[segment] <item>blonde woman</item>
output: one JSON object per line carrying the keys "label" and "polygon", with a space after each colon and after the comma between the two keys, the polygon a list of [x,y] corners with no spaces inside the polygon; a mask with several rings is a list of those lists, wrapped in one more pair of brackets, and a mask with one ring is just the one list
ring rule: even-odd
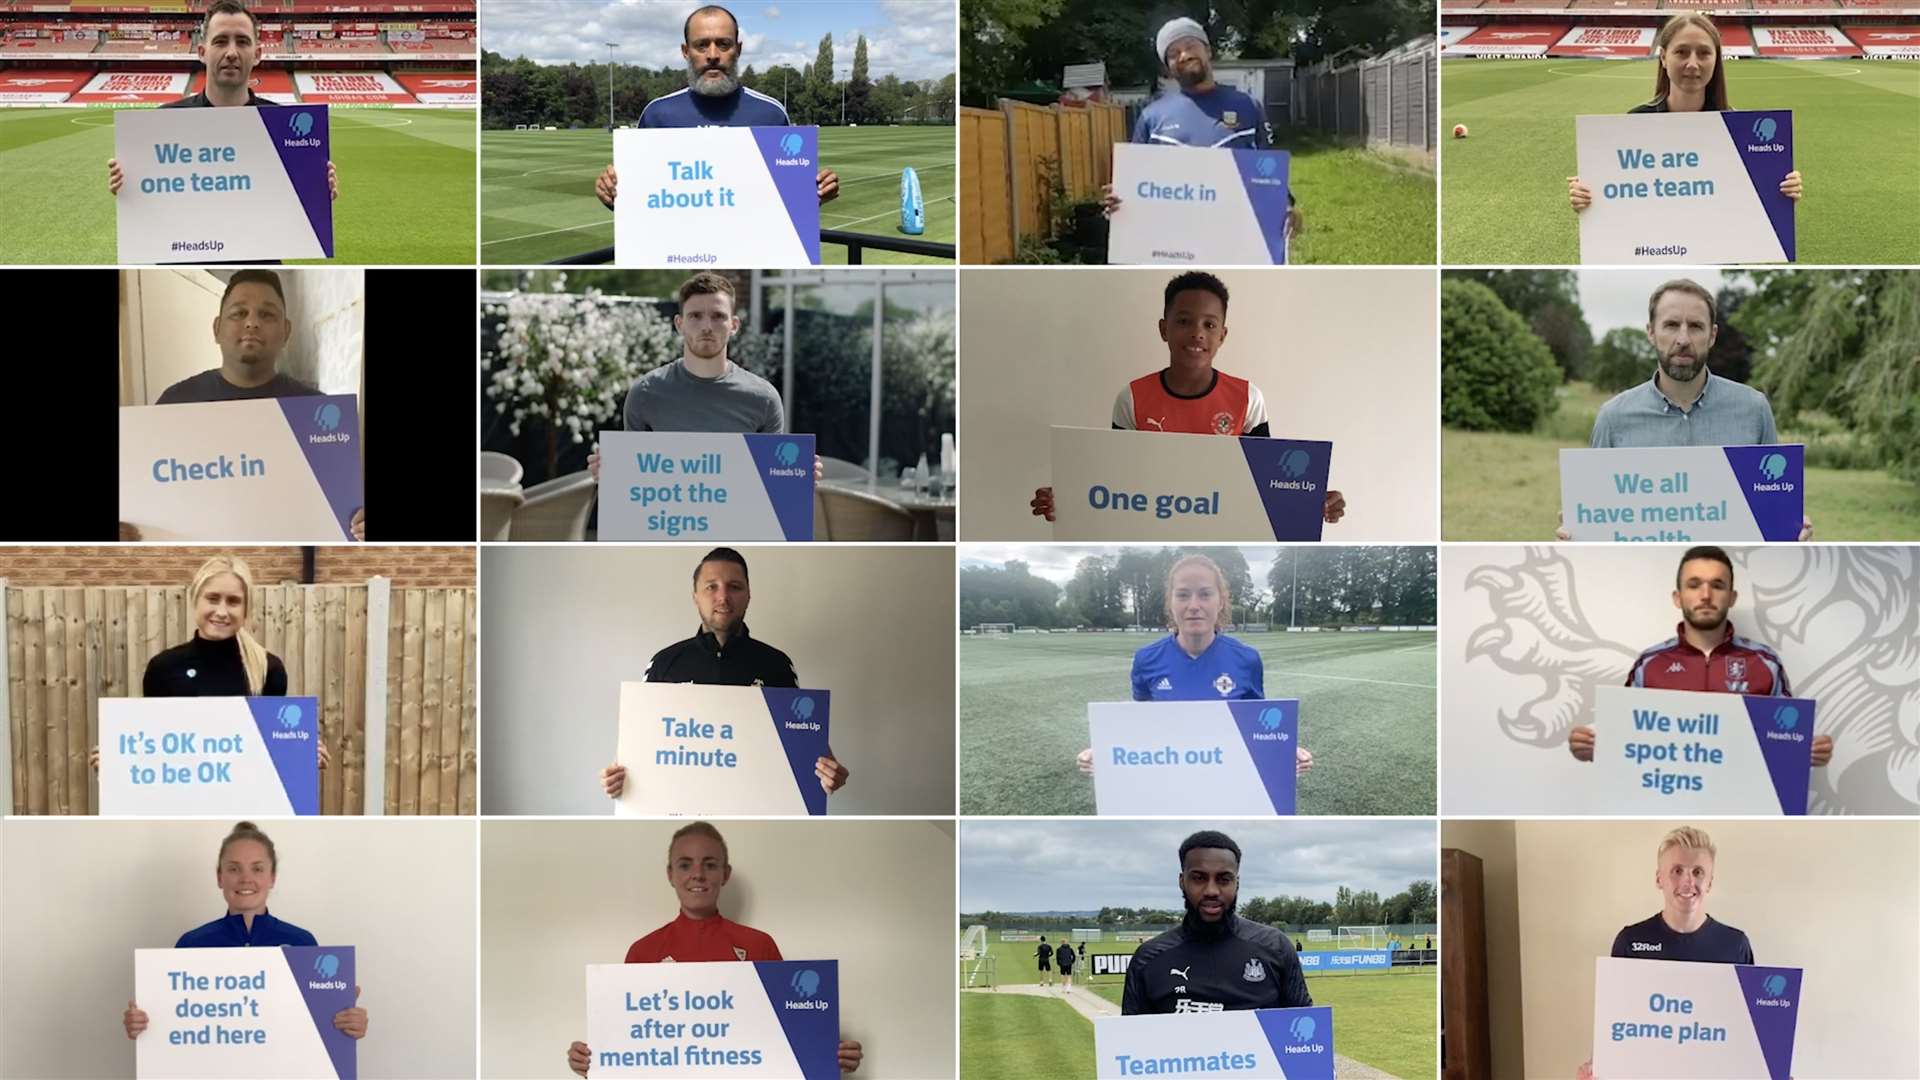
{"label": "blonde woman", "polygon": [[[1265,698],[1263,662],[1257,650],[1221,632],[1231,612],[1231,599],[1224,573],[1210,557],[1197,554],[1182,557],[1171,566],[1165,584],[1166,615],[1173,633],[1135,652],[1131,677],[1134,701],[1251,700]],[[1296,775],[1303,775],[1312,768],[1313,755],[1302,746],[1296,749]],[[1093,750],[1088,747],[1077,756],[1078,769],[1087,776],[1093,773]]]}
{"label": "blonde woman", "polygon": [[[247,562],[235,556],[218,556],[205,561],[188,587],[195,634],[186,642],[160,652],[149,660],[144,674],[142,695],[148,697],[229,696],[285,696],[289,690],[286,670],[280,658],[268,652],[246,627],[255,580]],[[319,764],[324,770],[331,761],[325,741],[318,743]],[[100,754],[96,746],[90,756],[90,763],[97,771]]]}
{"label": "blonde woman", "polygon": [[[225,899],[226,915],[180,935],[173,948],[210,948],[308,946],[318,945],[313,933],[271,915],[266,905],[277,878],[277,853],[271,839],[252,822],[238,822],[221,844],[216,862],[216,883]],[[367,1030],[367,1012],[356,1005],[333,1015],[334,1028],[355,1039],[363,1038]],[[149,1016],[130,999],[122,1019],[127,1038],[136,1040],[149,1026]],[[359,998],[360,986],[355,986],[355,999]]]}
{"label": "blonde woman", "polygon": [[[1670,17],[1658,32],[1654,43],[1657,63],[1654,99],[1630,110],[1629,114],[1730,110],[1720,33],[1710,17],[1700,12],[1688,11]],[[1570,204],[1577,213],[1591,206],[1592,191],[1576,176],[1567,178]],[[1802,194],[1802,176],[1797,170],[1789,172],[1780,184],[1779,192],[1797,203]]]}

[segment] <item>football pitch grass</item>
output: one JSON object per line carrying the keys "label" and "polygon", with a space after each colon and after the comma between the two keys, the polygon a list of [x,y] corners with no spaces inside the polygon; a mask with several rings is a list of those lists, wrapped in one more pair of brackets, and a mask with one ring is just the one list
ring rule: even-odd
{"label": "football pitch grass", "polygon": [[[1443,134],[1464,122],[1470,137],[1444,140],[1442,151],[1442,253],[1445,264],[1575,264],[1580,262],[1577,219],[1567,202],[1566,177],[1576,174],[1574,116],[1585,114],[1621,114],[1653,97],[1653,62],[1549,61],[1447,60],[1442,67]],[[1736,109],[1792,109],[1795,135],[1794,164],[1803,174],[1806,194],[1794,212],[1799,263],[1902,264],[1920,261],[1920,122],[1920,61],[1808,61],[1748,59],[1731,62],[1726,73],[1729,98]]]}
{"label": "football pitch grass", "polygon": [[[1333,1006],[1336,1046],[1338,1053],[1400,1077],[1429,1077],[1437,1059],[1436,1013],[1437,977],[1432,967],[1416,971],[1338,975],[1308,975],[1307,984],[1315,1005]],[[1023,1080],[1027,1077],[1094,1077],[1093,1026],[1064,1001],[1013,994],[965,993],[961,995],[961,1068],[963,1080]],[[1002,942],[990,931],[989,950],[998,960],[996,981],[1001,985],[1039,983],[1033,942]],[[1107,975],[1089,987],[1118,1006],[1123,983]],[[1093,942],[1096,952],[1130,951],[1137,943]],[[1087,969],[1076,964],[1076,983]]]}
{"label": "football pitch grass", "polygon": [[[481,262],[491,265],[537,264],[613,245],[613,216],[594,196],[594,181],[612,158],[612,134],[603,130],[537,131],[483,131],[482,136]],[[834,170],[840,181],[840,196],[821,207],[822,228],[950,244],[955,242],[955,128],[951,126],[907,126],[903,127],[821,127],[819,133],[821,166]],[[924,233],[911,238],[899,230],[900,175],[908,165],[916,169],[926,210]],[[926,263],[951,266],[950,260],[865,249],[862,263]],[[827,242],[821,250],[823,263],[845,264],[847,248]]]}
{"label": "football pitch grass", "polygon": [[[335,259],[289,261],[318,264],[472,264],[475,260],[475,109],[350,109],[330,109],[330,153],[337,169],[340,195],[334,204]],[[116,263],[117,257],[115,205],[106,185],[106,162],[114,156],[114,111],[106,108],[0,108],[0,175],[7,177],[0,198],[0,263]]]}
{"label": "football pitch grass", "polygon": [[[1276,631],[1239,637],[1262,654],[1268,697],[1300,699],[1301,744],[1314,754],[1314,767],[1298,784],[1297,809],[1300,814],[1427,815],[1435,814],[1435,635],[1431,633],[1291,633]],[[1074,633],[1070,634],[1017,634],[1002,638],[961,638],[961,813],[966,814],[1074,815],[1094,813],[1093,781],[1079,773],[1073,758],[1089,744],[1086,703],[1130,700],[1131,655],[1158,638],[1142,633]]]}

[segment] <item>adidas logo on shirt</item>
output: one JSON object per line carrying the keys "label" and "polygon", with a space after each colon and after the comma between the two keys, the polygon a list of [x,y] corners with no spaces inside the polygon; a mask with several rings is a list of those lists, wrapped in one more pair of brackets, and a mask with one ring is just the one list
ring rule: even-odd
{"label": "adidas logo on shirt", "polygon": [[1172,686],[1169,678],[1163,676],[1155,686],[1154,690],[1171,690]]}

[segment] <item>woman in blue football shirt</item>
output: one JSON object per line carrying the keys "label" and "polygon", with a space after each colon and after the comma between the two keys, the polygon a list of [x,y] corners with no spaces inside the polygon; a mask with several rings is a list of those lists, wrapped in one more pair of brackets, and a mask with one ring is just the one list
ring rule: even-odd
{"label": "woman in blue football shirt", "polygon": [[[1263,660],[1255,649],[1221,632],[1232,608],[1225,575],[1211,558],[1196,554],[1182,557],[1171,566],[1165,585],[1166,611],[1174,632],[1136,651],[1131,669],[1132,697],[1139,701],[1254,700],[1264,698]],[[1093,751],[1089,747],[1078,754],[1077,766],[1086,776],[1093,773]],[[1297,776],[1312,768],[1313,755],[1302,746],[1297,749]]]}
{"label": "woman in blue football shirt", "polygon": [[[226,903],[227,915],[181,934],[174,948],[204,948],[314,946],[318,943],[309,931],[271,916],[266,905],[277,876],[277,853],[270,838],[250,821],[238,822],[222,842],[216,864],[216,882]],[[367,1012],[357,1006],[337,1012],[332,1019],[336,1029],[355,1039],[363,1038],[367,1030]],[[148,1028],[149,1016],[131,999],[122,1018],[127,1038],[136,1039]],[[356,1001],[361,987],[355,987]]]}

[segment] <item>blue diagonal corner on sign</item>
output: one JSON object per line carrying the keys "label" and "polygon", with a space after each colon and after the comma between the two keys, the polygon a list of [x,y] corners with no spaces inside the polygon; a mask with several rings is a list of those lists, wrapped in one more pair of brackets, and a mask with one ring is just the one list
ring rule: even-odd
{"label": "blue diagonal corner on sign", "polygon": [[[1792,113],[1788,109],[1744,112],[1724,112],[1720,114],[1737,155],[1746,171],[1788,263],[1796,260],[1794,202],[1780,192],[1779,187],[1793,167],[1793,136]],[[1760,125],[1770,122],[1772,138],[1766,146],[1779,145],[1785,149],[1779,151],[1755,149],[1763,143],[1757,136],[1766,129]]]}
{"label": "blue diagonal corner on sign", "polygon": [[838,1065],[839,1021],[837,960],[808,961],[757,962],[754,966],[768,1000],[806,1080],[838,1080],[840,1073]]}
{"label": "blue diagonal corner on sign", "polygon": [[[296,815],[316,815],[320,812],[317,756],[320,737],[316,697],[249,697],[245,699],[273,767]],[[285,738],[286,733],[303,733],[307,738]]]}
{"label": "blue diagonal corner on sign", "polygon": [[[1798,540],[1804,514],[1804,445],[1800,444],[1726,446],[1722,448],[1734,480],[1765,540],[1790,542]],[[1792,490],[1764,490],[1775,485]]]}
{"label": "blue diagonal corner on sign", "polygon": [[[281,946],[280,951],[331,1061],[338,1080],[354,1080],[357,1076],[357,1056],[355,1040],[335,1027],[332,1019],[339,1012],[355,1005],[356,972],[354,946]],[[334,983],[336,987],[316,988],[315,983]],[[323,957],[331,957],[333,961],[324,967],[320,966]]]}
{"label": "blue diagonal corner on sign", "polygon": [[[814,769],[817,758],[827,755],[830,735],[830,691],[761,687],[775,733],[778,737],[809,815],[820,816],[826,813],[827,796]],[[789,728],[788,722],[819,725],[818,731]]]}
{"label": "blue diagonal corner on sign", "polygon": [[[787,541],[813,541],[813,512],[814,492],[813,465],[816,454],[816,440],[813,434],[743,434],[738,437],[743,439],[753,462],[756,476]],[[790,476],[772,475],[772,470],[797,471],[802,475]],[[782,449],[786,446],[793,447],[790,453]],[[783,460],[790,455],[793,461]]]}
{"label": "blue diagonal corner on sign", "polygon": [[[326,180],[325,164],[329,159],[329,116],[326,104],[304,104],[256,108],[255,112],[280,160],[325,257],[334,258],[332,199]],[[289,141],[300,143],[317,140],[317,146],[288,145]]]}
{"label": "blue diagonal corner on sign", "polygon": [[1289,208],[1288,191],[1290,156],[1286,151],[1240,149],[1230,150],[1246,196],[1267,247],[1271,262],[1276,265],[1286,263],[1286,249],[1285,231]]}
{"label": "blue diagonal corner on sign", "polygon": [[[1242,437],[1238,439],[1248,466],[1257,495],[1265,509],[1276,541],[1319,541],[1322,536],[1324,505],[1328,485],[1332,442],[1321,441]],[[1304,485],[1298,489],[1282,486],[1291,484]]]}
{"label": "blue diagonal corner on sign", "polygon": [[1297,699],[1277,700],[1237,700],[1224,702],[1229,710],[1239,734],[1270,799],[1275,815],[1292,815],[1296,808],[1296,754],[1299,744],[1299,703]]}
{"label": "blue diagonal corner on sign", "polygon": [[1736,965],[1733,970],[1768,1071],[1768,1080],[1789,1080],[1797,1019],[1801,1011],[1802,969]]}
{"label": "blue diagonal corner on sign", "polygon": [[349,394],[276,398],[294,438],[339,527],[342,539],[351,539],[350,525],[354,512],[361,508],[363,492],[356,397]]}
{"label": "blue diagonal corner on sign", "polygon": [[[749,129],[775,187],[781,198],[792,228],[813,264],[821,263],[821,239],[819,234],[818,155],[818,128],[809,126],[755,127]],[[811,166],[779,165],[778,161],[800,159],[812,161]],[[789,153],[790,137],[799,137],[800,145],[796,151]]]}
{"label": "blue diagonal corner on sign", "polygon": [[1742,696],[1760,752],[1784,815],[1806,815],[1811,773],[1811,748],[1814,735],[1815,704],[1814,700],[1777,697]]}
{"label": "blue diagonal corner on sign", "polygon": [[[1287,1080],[1333,1080],[1335,1073],[1334,1039],[1331,1006],[1256,1010],[1254,1014]],[[1271,973],[1269,978],[1277,978],[1279,973]]]}

